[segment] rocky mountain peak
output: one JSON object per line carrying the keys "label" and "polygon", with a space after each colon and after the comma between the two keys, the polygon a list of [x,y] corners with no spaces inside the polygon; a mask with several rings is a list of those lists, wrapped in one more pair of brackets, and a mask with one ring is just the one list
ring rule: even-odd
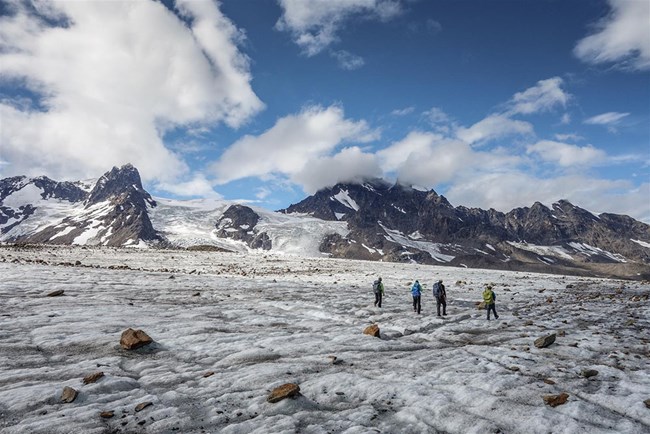
{"label": "rocky mountain peak", "polygon": [[90,193],[87,200],[87,204],[94,204],[108,200],[112,198],[128,196],[131,201],[138,202],[139,205],[145,206],[145,202],[152,206],[156,206],[156,203],[149,194],[143,189],[141,179],[138,170],[130,164],[126,164],[119,168],[114,167],[103,175],[99,179]]}

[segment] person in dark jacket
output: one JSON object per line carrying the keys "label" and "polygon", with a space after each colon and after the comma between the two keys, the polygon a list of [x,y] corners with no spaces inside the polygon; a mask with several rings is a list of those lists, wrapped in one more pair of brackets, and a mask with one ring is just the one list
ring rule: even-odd
{"label": "person in dark jacket", "polygon": [[376,307],[382,308],[382,301],[384,290],[384,286],[382,282],[382,278],[380,276],[373,284],[373,292],[375,296],[375,300],[374,305]]}
{"label": "person in dark jacket", "polygon": [[441,305],[443,309],[443,315],[446,316],[446,292],[445,287],[442,280],[438,280],[433,286],[433,295],[436,299],[437,311],[437,316],[441,316]]}
{"label": "person in dark jacket", "polygon": [[422,288],[418,280],[416,280],[411,289],[411,291],[413,299],[413,311],[418,313],[416,314],[420,314],[421,308],[421,292]]}

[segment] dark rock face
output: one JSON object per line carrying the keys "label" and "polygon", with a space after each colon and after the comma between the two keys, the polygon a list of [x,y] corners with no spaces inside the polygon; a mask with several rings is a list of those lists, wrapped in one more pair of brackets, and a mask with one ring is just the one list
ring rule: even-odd
{"label": "dark rock face", "polygon": [[148,193],[142,187],[140,175],[136,168],[130,164],[126,164],[120,168],[113,167],[111,171],[107,172],[99,179],[90,193],[86,202],[88,204],[95,204],[107,200],[127,196],[137,205],[144,206],[146,201],[152,206],[156,206],[155,202]]}
{"label": "dark rock face", "polygon": [[224,238],[228,238],[244,242],[252,248],[268,250],[272,249],[272,242],[267,233],[257,231],[256,226],[259,221],[259,215],[252,209],[246,206],[240,205],[234,205],[229,207],[218,221],[216,225],[217,231],[217,236]]}
{"label": "dark rock face", "polygon": [[392,185],[376,179],[359,184],[340,184],[322,190],[302,201],[279,212],[307,214],[321,219],[347,221],[350,231],[347,236],[329,235],[322,240],[320,250],[334,257],[438,264],[512,270],[640,278],[650,278],[650,250],[634,240],[650,243],[650,226],[626,216],[607,214],[597,216],[564,200],[558,202],[549,208],[538,202],[529,207],[517,208],[507,213],[460,206],[454,207],[442,196],[433,191],[423,191],[399,184]]}

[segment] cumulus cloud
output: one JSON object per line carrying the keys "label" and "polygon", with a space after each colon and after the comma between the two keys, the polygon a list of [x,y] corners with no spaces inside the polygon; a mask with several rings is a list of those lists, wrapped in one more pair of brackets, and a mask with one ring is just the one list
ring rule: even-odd
{"label": "cumulus cloud", "polygon": [[590,145],[582,147],[565,143],[547,140],[543,140],[527,147],[527,153],[537,155],[541,160],[556,163],[563,167],[592,165],[600,163],[606,160],[607,156],[605,152]]}
{"label": "cumulus cloud", "polygon": [[454,180],[463,173],[470,173],[478,169],[489,170],[517,165],[520,161],[519,157],[508,154],[503,149],[499,148],[486,152],[476,152],[467,142],[428,132],[416,132],[409,133],[404,139],[393,143],[377,153],[382,169],[386,172],[395,172],[401,182],[424,186],[430,186]]}
{"label": "cumulus cloud", "polygon": [[264,107],[252,89],[247,57],[236,47],[244,36],[220,11],[215,3],[178,0],[176,4],[180,17],[158,2],[149,1],[81,2],[37,2],[35,9],[17,1],[9,6],[9,13],[0,18],[0,77],[25,86],[24,91],[37,95],[39,106],[24,107],[5,100],[0,104],[1,136],[4,157],[12,163],[2,170],[10,174],[41,172],[57,178],[77,178],[97,175],[111,166],[131,162],[137,166],[145,179],[170,180],[186,171],[187,167],[181,156],[167,149],[162,140],[165,131],[175,127],[220,122],[236,128]]}
{"label": "cumulus cloud", "polygon": [[411,155],[426,157],[430,156],[430,150],[434,143],[444,140],[442,135],[426,132],[414,131],[409,133],[406,137],[377,152],[379,158],[383,169],[388,172],[394,171],[404,164]]}
{"label": "cumulus cloud", "polygon": [[338,33],[346,21],[354,17],[361,17],[365,19],[377,19],[386,21],[400,14],[402,10],[400,0],[349,0],[343,1],[321,0],[278,0],[283,12],[276,24],[276,29],[290,32],[294,38],[294,42],[301,47],[304,53],[308,56],[316,55],[338,40]]}
{"label": "cumulus cloud", "polygon": [[238,140],[225,151],[218,161],[214,163],[211,167],[219,183],[226,183],[233,180],[254,176],[260,177],[265,175],[280,174],[291,176],[302,172],[310,160],[327,156],[339,145],[346,142],[366,143],[377,139],[379,135],[377,131],[370,129],[365,121],[354,121],[345,118],[343,109],[338,106],[323,107],[313,106],[304,109],[301,113],[284,117],[278,120],[275,125],[258,136],[248,135]]}
{"label": "cumulus cloud", "polygon": [[574,53],[580,60],[591,64],[614,63],[622,67],[637,70],[650,70],[650,28],[648,24],[650,16],[650,3],[646,0],[609,0],[611,10],[609,15],[596,25],[596,31],[578,42],[574,49]]}
{"label": "cumulus cloud", "polygon": [[469,127],[461,127],[456,130],[456,137],[470,144],[485,142],[513,135],[529,135],[534,133],[532,124],[528,122],[518,120],[514,120],[506,116],[500,115],[491,115]]}
{"label": "cumulus cloud", "polygon": [[598,115],[594,116],[585,120],[584,123],[594,125],[602,125],[611,126],[619,124],[621,120],[629,115],[631,113],[608,112]]}
{"label": "cumulus cloud", "polygon": [[335,185],[341,182],[359,182],[369,178],[381,177],[382,171],[374,154],[364,153],[359,147],[350,147],[342,150],[334,156],[327,156],[309,160],[303,169],[291,177],[291,179],[302,186],[305,192],[309,194],[313,194],[322,188]]}
{"label": "cumulus cloud", "polygon": [[563,80],[559,77],[552,78],[538,81],[536,85],[521,92],[516,93],[507,104],[508,108],[507,115],[522,114],[530,114],[550,111],[558,106],[564,107],[571,97],[567,92],[562,89]]}

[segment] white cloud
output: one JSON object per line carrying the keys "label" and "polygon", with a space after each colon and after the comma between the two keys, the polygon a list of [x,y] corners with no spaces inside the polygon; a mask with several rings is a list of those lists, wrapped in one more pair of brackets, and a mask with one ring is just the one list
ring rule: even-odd
{"label": "white cloud", "polygon": [[594,116],[585,120],[584,124],[613,126],[619,124],[622,119],[630,115],[630,113],[609,112]]}
{"label": "white cloud", "polygon": [[[251,88],[248,60],[236,47],[244,36],[219,10],[215,3],[180,0],[175,4],[191,27],[160,3],[151,1],[77,2],[36,2],[39,12],[48,14],[49,20],[44,20],[29,7],[15,2],[12,13],[0,18],[0,75],[5,79],[15,80],[41,96],[44,110],[13,106],[4,101],[0,104],[2,156],[12,164],[2,170],[12,174],[31,173],[36,169],[55,178],[77,178],[95,176],[111,166],[130,162],[137,166],[145,179],[170,180],[186,171],[187,167],[181,157],[165,148],[161,137],[169,128],[219,122],[237,127],[264,107]],[[68,22],[66,26],[50,26],[52,19]]]}
{"label": "white cloud", "polygon": [[646,70],[650,69],[650,2],[646,0],[608,0],[612,10],[608,16],[598,23],[596,32],[579,41],[574,50],[574,54],[583,61],[591,64],[616,63],[620,66],[637,70]]}
{"label": "white cloud", "polygon": [[563,167],[578,166],[587,166],[601,163],[606,160],[607,155],[603,150],[597,149],[590,145],[582,147],[554,141],[544,140],[527,147],[527,153],[536,155],[544,161],[556,163]]}
{"label": "white cloud", "polygon": [[552,78],[538,81],[536,85],[521,92],[516,93],[507,104],[509,107],[507,111],[507,115],[522,114],[529,114],[550,111],[558,105],[564,107],[570,98],[570,95],[562,89],[563,80],[557,76]]}
{"label": "white cloud", "polygon": [[584,140],[584,137],[581,136],[577,134],[572,133],[568,133],[566,134],[555,134],[555,139],[562,141],[575,141],[573,142]]}
{"label": "white cloud", "polygon": [[411,132],[403,139],[376,153],[384,172],[396,172],[401,182],[424,186],[431,186],[456,179],[461,173],[474,171],[478,168],[485,170],[496,170],[500,168],[515,166],[520,162],[520,158],[506,153],[500,147],[489,152],[475,152],[468,143],[428,132]]}
{"label": "white cloud", "polygon": [[332,51],[331,56],[336,59],[338,64],[341,69],[348,70],[355,70],[360,68],[364,66],[365,62],[363,58],[344,50],[340,50],[338,51]]}
{"label": "white cloud", "polygon": [[303,169],[299,172],[292,176],[292,180],[302,186],[305,192],[312,194],[322,188],[335,185],[342,182],[359,182],[365,179],[376,177],[381,177],[382,171],[374,154],[365,153],[357,147],[350,147],[342,150],[334,156],[322,157],[309,160]]}
{"label": "white cloud", "polygon": [[571,123],[571,115],[568,113],[564,113],[561,118],[560,123],[563,125],[567,125]]}
{"label": "white cloud", "polygon": [[172,183],[166,182],[157,183],[155,186],[157,189],[166,191],[178,196],[185,197],[203,197],[219,199],[223,197],[214,190],[211,182],[201,173],[195,173],[193,178],[187,181],[179,182],[177,181]]}
{"label": "white cloud", "polygon": [[360,17],[366,19],[377,19],[386,21],[400,14],[401,10],[400,0],[347,0],[343,1],[323,0],[278,0],[283,12],[276,24],[276,29],[290,32],[296,44],[300,46],[309,57],[319,53],[331,44],[338,40],[337,32],[343,27],[345,22],[353,17]]}
{"label": "white cloud", "polygon": [[391,115],[398,116],[404,116],[414,112],[415,108],[416,107],[411,106],[410,107],[406,107],[401,109],[396,109],[391,112]]}
{"label": "white cloud", "polygon": [[514,120],[502,115],[490,115],[468,128],[462,127],[458,128],[455,135],[460,139],[470,144],[485,142],[513,135],[528,135],[533,134],[533,125],[527,122],[518,120]]}
{"label": "white cloud", "polygon": [[383,169],[387,172],[391,172],[396,170],[405,163],[411,154],[426,156],[430,155],[430,148],[436,143],[444,139],[442,135],[427,132],[412,131],[405,138],[392,144],[388,147],[376,152],[379,158]]}
{"label": "white cloud", "polygon": [[304,109],[300,114],[287,116],[278,120],[274,126],[258,136],[247,135],[237,141],[226,150],[218,161],[211,166],[221,184],[237,179],[254,176],[258,177],[279,173],[290,176],[301,172],[311,159],[327,156],[339,145],[345,142],[367,143],[378,138],[378,132],[370,129],[365,121],[354,121],[346,119],[342,108],[338,106],[323,107],[315,106]]}
{"label": "white cloud", "polygon": [[423,116],[433,125],[446,124],[452,123],[451,118],[441,109],[437,107],[433,107],[425,112],[423,112]]}

